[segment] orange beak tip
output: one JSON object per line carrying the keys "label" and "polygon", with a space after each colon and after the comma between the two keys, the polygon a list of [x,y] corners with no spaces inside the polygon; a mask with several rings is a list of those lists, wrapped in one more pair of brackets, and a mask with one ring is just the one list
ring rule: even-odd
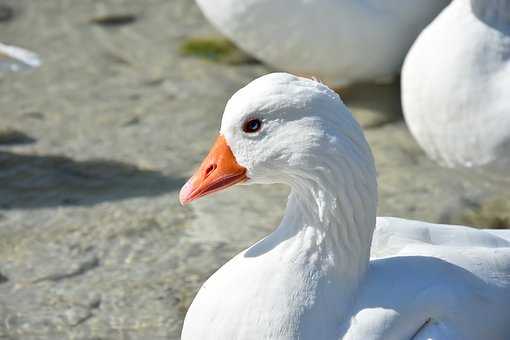
{"label": "orange beak tip", "polygon": [[243,182],[248,179],[246,175],[247,169],[238,164],[233,154],[224,137],[220,135],[199,168],[180,190],[179,199],[181,204],[185,205],[199,198],[213,193],[239,183]]}
{"label": "orange beak tip", "polygon": [[183,204],[183,206],[191,202],[190,197],[193,190],[192,179],[189,179],[181,189],[179,195],[179,199],[182,206]]}

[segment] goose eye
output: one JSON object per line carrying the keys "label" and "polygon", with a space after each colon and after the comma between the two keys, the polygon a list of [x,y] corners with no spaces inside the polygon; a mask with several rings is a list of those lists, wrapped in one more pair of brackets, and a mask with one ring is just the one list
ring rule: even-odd
{"label": "goose eye", "polygon": [[258,131],[259,130],[260,130],[262,124],[260,120],[258,119],[251,119],[244,123],[243,127],[243,131],[247,133],[253,133]]}

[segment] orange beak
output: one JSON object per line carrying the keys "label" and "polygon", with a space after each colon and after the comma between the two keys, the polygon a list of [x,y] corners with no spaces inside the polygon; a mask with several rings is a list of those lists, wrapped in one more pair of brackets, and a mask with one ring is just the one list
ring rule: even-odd
{"label": "orange beak", "polygon": [[221,190],[248,179],[245,168],[238,164],[233,154],[224,137],[220,135],[199,168],[181,189],[179,196],[180,201],[183,206],[201,197]]}

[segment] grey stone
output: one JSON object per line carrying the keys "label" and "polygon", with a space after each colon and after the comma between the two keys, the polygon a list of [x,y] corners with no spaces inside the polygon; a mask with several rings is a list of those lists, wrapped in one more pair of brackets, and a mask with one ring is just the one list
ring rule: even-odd
{"label": "grey stone", "polygon": [[36,140],[23,132],[15,129],[5,128],[4,129],[0,129],[0,145],[4,145],[23,144],[32,143]]}
{"label": "grey stone", "polygon": [[6,4],[0,4],[0,23],[2,22],[6,22],[12,20],[14,16],[14,12],[13,8]]}
{"label": "grey stone", "polygon": [[[219,34],[205,20],[192,0],[56,1],[17,0],[17,17],[2,28],[0,40],[12,42],[38,52],[44,65],[26,74],[0,74],[0,124],[37,137],[37,143],[1,146],[0,155],[0,272],[9,279],[0,284],[0,339],[178,339],[185,312],[197,290],[207,277],[235,254],[270,232],[280,220],[288,190],[282,186],[237,187],[204,199],[190,206],[180,207],[177,190],[197,166],[215,138],[226,99],[252,79],[273,70],[260,64],[225,65],[182,56],[178,48],[186,38]],[[400,114],[398,86],[359,85],[344,97],[365,128],[377,162],[380,187],[379,215],[390,215],[448,223],[482,202],[502,196],[509,186],[508,178],[494,178],[481,174],[440,168],[428,160],[409,134]],[[90,23],[90,18],[110,13],[134,13],[137,17],[136,22],[109,29]]]}

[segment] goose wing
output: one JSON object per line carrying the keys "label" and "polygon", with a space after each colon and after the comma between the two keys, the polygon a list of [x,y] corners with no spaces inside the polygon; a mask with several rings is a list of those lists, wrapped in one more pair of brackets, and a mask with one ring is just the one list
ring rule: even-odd
{"label": "goose wing", "polygon": [[476,229],[464,226],[436,224],[419,221],[388,217],[378,217],[371,250],[372,258],[380,258],[395,255],[401,253],[404,249],[418,245],[431,245],[449,247],[484,247],[489,248],[510,247],[510,230],[498,230]]}

